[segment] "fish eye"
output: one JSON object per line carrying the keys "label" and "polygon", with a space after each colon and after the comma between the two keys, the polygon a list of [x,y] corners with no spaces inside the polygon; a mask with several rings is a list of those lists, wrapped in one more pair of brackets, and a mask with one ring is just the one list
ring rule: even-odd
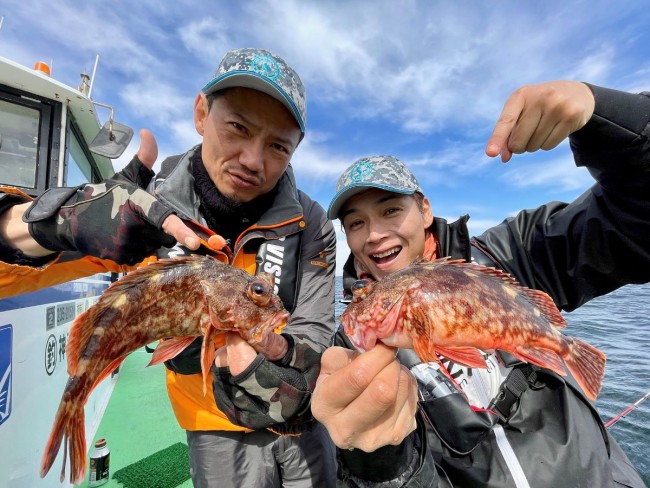
{"label": "fish eye", "polygon": [[251,286],[251,289],[255,295],[261,295],[266,292],[266,288],[264,284],[258,282],[254,282]]}
{"label": "fish eye", "polygon": [[371,287],[372,281],[367,279],[363,279],[355,281],[352,285],[351,289],[353,296],[353,302],[357,302],[361,300],[367,296],[369,292]]}
{"label": "fish eye", "polygon": [[248,296],[257,304],[263,306],[269,303],[271,297],[269,284],[264,281],[254,281],[249,285],[248,292]]}

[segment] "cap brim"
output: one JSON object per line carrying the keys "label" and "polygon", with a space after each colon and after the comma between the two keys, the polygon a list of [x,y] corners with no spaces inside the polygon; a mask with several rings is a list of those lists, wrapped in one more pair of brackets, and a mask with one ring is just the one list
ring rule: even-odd
{"label": "cap brim", "polygon": [[349,185],[347,186],[336,194],[330,204],[327,213],[328,219],[333,220],[339,217],[340,210],[348,200],[354,196],[372,188],[376,188],[395,193],[410,195],[414,194],[418,190],[406,189],[402,189],[380,184],[374,184],[366,182]]}
{"label": "cap brim", "polygon": [[297,122],[303,135],[305,131],[304,123],[299,112],[287,94],[276,84],[250,71],[230,71],[214,79],[203,87],[202,92],[208,95],[222,89],[240,87],[252,89],[262,92],[272,97],[282,103],[293,116]]}

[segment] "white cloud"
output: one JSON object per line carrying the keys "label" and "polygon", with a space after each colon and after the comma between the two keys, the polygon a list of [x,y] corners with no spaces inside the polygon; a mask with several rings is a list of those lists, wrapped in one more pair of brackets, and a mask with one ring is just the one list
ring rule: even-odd
{"label": "white cloud", "polygon": [[511,162],[509,166],[500,179],[507,185],[522,189],[540,187],[546,188],[551,192],[572,192],[589,188],[595,181],[584,167],[576,167],[571,155],[563,155],[555,158],[551,158],[531,164],[524,160]]}
{"label": "white cloud", "polygon": [[181,26],[178,31],[180,37],[186,49],[200,59],[205,59],[214,64],[215,70],[219,60],[227,50],[233,48],[233,41],[229,34],[229,24],[222,19],[211,16],[206,16],[194,21],[188,22]]}
{"label": "white cloud", "polygon": [[[309,3],[292,0],[277,2],[269,0],[250,6],[248,19],[265,26],[259,36],[271,40],[298,69],[309,88],[309,92],[323,101],[340,101],[342,111],[359,118],[383,118],[400,124],[404,131],[424,133],[439,130],[450,122],[463,123],[478,118],[492,117],[497,115],[501,98],[521,84],[540,80],[541,75],[551,78],[582,77],[597,81],[606,77],[617,53],[615,33],[608,33],[609,44],[599,45],[582,34],[592,20],[590,16],[608,9],[606,3],[599,3],[600,10],[591,8],[584,2],[573,2],[565,5],[554,2],[534,12],[515,3],[478,4],[469,9],[462,5],[412,1],[395,3],[384,2],[370,10],[365,5],[346,2]],[[269,23],[270,17],[278,21]]]}
{"label": "white cloud", "polygon": [[192,120],[193,114],[194,95],[179,93],[177,88],[160,79],[148,77],[140,77],[137,82],[128,84],[120,91],[120,95],[125,105],[129,107],[129,111],[135,116],[148,121],[152,128],[161,126],[166,127],[171,121],[182,120]]}

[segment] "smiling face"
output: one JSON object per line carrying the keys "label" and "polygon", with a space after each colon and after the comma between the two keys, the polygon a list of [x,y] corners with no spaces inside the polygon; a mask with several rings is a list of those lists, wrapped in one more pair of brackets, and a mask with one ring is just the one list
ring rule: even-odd
{"label": "smiling face", "polygon": [[294,118],[282,104],[270,96],[258,91],[246,88],[232,88],[212,101],[211,108],[205,95],[200,93],[195,102],[194,119],[196,129],[203,137],[202,156],[205,167],[211,179],[222,194],[235,202],[248,202],[272,190],[286,169],[301,137],[301,131]]}
{"label": "smiling face", "polygon": [[340,213],[342,225],[345,231],[347,242],[353,254],[370,272],[377,280],[404,268],[422,256],[425,244],[425,230],[433,223],[433,216],[428,199],[424,198],[421,210],[413,195],[404,195],[377,189],[371,189],[350,198],[342,208]]}

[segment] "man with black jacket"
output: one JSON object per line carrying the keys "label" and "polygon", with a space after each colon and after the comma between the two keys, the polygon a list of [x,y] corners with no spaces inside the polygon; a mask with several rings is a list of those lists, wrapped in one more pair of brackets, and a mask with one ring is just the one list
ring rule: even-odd
{"label": "man with black jacket", "polygon": [[[341,175],[327,216],[340,219],[352,254],[344,269],[349,276],[379,279],[403,268],[418,258],[431,259],[449,256],[503,269],[527,287],[546,291],[561,310],[573,310],[592,299],[628,284],[650,282],[650,93],[635,95],[575,82],[562,81],[521,87],[508,99],[485,150],[507,162],[514,153],[553,148],[569,135],[577,166],[587,167],[597,183],[572,203],[553,202],[532,210],[526,210],[470,240],[464,217],[451,224],[434,217],[429,203],[409,169],[395,157],[381,156],[360,159]],[[442,358],[440,364],[423,364],[400,350],[398,363],[389,338],[364,354],[334,346],[323,355],[321,373],[312,401],[312,413],[325,425],[339,448],[339,485],[355,487],[578,487],[645,486],[619,446],[607,433],[595,409],[571,377],[563,378],[545,369],[533,367],[499,351],[486,351],[487,369],[467,369]],[[457,381],[444,383],[447,373]],[[464,395],[452,394],[459,385]]]}

